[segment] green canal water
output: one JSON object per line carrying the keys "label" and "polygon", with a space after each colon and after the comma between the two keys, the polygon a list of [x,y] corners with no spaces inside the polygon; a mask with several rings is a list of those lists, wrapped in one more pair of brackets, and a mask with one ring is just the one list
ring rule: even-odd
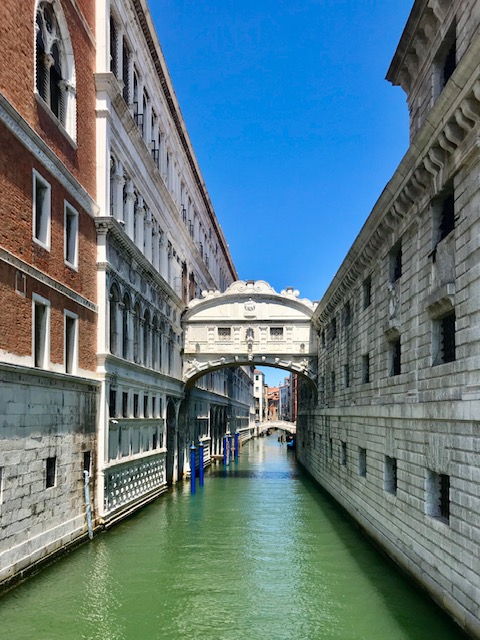
{"label": "green canal water", "polygon": [[442,640],[451,640],[463,637],[451,621],[372,547],[339,511],[298,468],[293,456],[273,435],[245,444],[239,463],[226,470],[215,466],[206,475],[204,488],[190,497],[188,483],[175,489],[118,526],[75,551],[0,598],[0,637],[10,640],[187,640]]}

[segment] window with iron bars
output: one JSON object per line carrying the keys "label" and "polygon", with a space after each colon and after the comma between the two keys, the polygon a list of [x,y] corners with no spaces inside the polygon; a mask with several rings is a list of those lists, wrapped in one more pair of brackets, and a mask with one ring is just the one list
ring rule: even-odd
{"label": "window with iron bars", "polygon": [[218,330],[218,337],[219,341],[230,341],[231,339],[231,328],[229,327],[219,327]]}
{"label": "window with iron bars", "polygon": [[425,488],[426,494],[425,509],[427,514],[447,524],[449,523],[450,515],[450,476],[446,474],[442,474],[431,470],[427,470],[427,475]]}
{"label": "window with iron bars", "polygon": [[279,341],[283,340],[283,327],[270,327],[270,332],[269,330],[270,336],[270,340],[275,341]]}
{"label": "window with iron bars", "polygon": [[438,319],[434,320],[433,329],[433,366],[455,361],[456,357],[456,350],[455,329],[456,325],[455,310]]}

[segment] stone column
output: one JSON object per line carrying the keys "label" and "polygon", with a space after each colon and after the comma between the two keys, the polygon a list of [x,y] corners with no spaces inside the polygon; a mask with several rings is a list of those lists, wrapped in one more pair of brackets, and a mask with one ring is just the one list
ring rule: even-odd
{"label": "stone column", "polygon": [[124,222],[123,199],[123,188],[125,184],[125,179],[123,173],[123,168],[120,162],[117,161],[115,173],[112,177],[111,194],[112,200],[111,207],[114,218],[120,222]]}
{"label": "stone column", "polygon": [[159,260],[160,256],[159,247],[159,241],[160,243],[158,225],[154,220],[152,227],[152,263],[157,272],[160,272],[160,267]]}
{"label": "stone column", "polygon": [[134,239],[135,243],[142,253],[144,252],[144,235],[145,213],[144,202],[142,196],[138,196],[137,201],[137,205],[135,209],[135,237]]}
{"label": "stone column", "polygon": [[152,247],[152,239],[153,235],[152,228],[152,214],[150,209],[146,209],[145,222],[145,256],[152,264],[152,254],[153,256]]}
{"label": "stone column", "polygon": [[130,178],[129,180],[128,178],[126,186],[126,201],[124,205],[124,219],[126,232],[129,237],[134,241],[134,226],[135,204],[135,190],[133,182]]}
{"label": "stone column", "polygon": [[168,256],[168,243],[167,234],[166,234],[160,230],[159,235],[159,251],[160,255],[159,258],[159,271],[160,275],[164,278],[164,280],[168,281],[168,265],[169,261]]}

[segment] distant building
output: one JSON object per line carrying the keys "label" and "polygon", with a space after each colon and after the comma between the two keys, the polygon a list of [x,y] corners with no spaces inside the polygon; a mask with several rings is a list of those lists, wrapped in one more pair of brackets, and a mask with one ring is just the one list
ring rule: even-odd
{"label": "distant building", "polygon": [[292,395],[291,380],[291,376],[289,376],[284,379],[284,382],[279,385],[279,403],[278,414],[280,420],[291,421],[292,409]]}
{"label": "distant building", "polygon": [[264,383],[265,377],[263,372],[259,370],[255,369],[254,372],[254,386],[253,390],[255,415],[255,421],[260,422],[264,420],[264,412],[265,408],[264,395]]}
{"label": "distant building", "polygon": [[268,387],[267,391],[267,395],[268,409],[267,419],[271,421],[275,421],[279,419],[278,409],[279,409],[279,387]]}

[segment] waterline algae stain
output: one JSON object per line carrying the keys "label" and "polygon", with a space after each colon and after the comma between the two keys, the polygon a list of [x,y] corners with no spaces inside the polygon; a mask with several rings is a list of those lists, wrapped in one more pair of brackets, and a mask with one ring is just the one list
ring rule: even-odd
{"label": "waterline algae stain", "polygon": [[4,596],[0,601],[2,636],[11,640],[180,640],[192,638],[200,640],[432,640],[455,640],[463,636],[448,618],[378,553],[337,509],[297,467],[294,459],[275,435],[247,443],[238,462],[224,470],[217,466],[205,474],[205,485],[192,496],[187,482],[133,517],[95,539]]}

